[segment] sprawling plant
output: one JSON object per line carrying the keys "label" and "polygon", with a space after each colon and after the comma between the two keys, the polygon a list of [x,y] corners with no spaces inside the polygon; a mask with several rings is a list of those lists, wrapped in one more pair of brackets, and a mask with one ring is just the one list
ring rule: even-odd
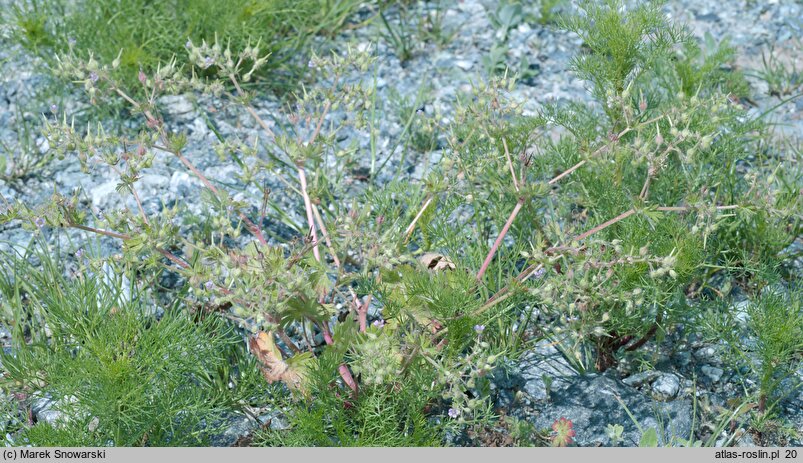
{"label": "sprawling plant", "polygon": [[[367,168],[359,138],[375,140],[375,92],[366,76],[373,62],[367,54],[349,50],[310,60],[320,80],[302,90],[283,114],[264,114],[244,87],[268,61],[256,44],[237,50],[218,42],[186,43],[190,70],[169,62],[150,74],[139,70],[135,93],[114,77],[119,60],[106,64],[72,53],[59,57],[61,74],[82,84],[95,104],[122,98],[142,123],[137,136],[110,134],[100,124],[78,129],[63,115],[45,120],[49,146],[61,155],[76,154],[85,170],[104,164],[119,175],[118,191],[130,195],[130,208],[94,216],[81,206],[78,197],[56,193],[46,205],[5,204],[0,219],[21,221],[32,230],[66,226],[121,240],[123,261],[144,281],[166,270],[184,277],[191,307],[232,319],[250,333],[249,344],[269,381],[286,384],[297,407],[291,418],[294,431],[275,438],[284,443],[419,445],[431,443],[428,414],[439,414],[447,423],[469,423],[488,417],[488,379],[505,347],[516,347],[527,327],[517,324],[522,307],[538,306],[542,333],[554,336],[584,365],[590,352],[599,371],[615,366],[622,352],[639,349],[684,313],[689,288],[703,284],[738,249],[745,261],[775,257],[799,232],[800,202],[795,171],[784,172],[771,157],[753,155],[764,130],[759,120],[750,120],[729,96],[735,79],[723,77],[726,52],[702,55],[685,29],[673,27],[653,4],[631,8],[612,1],[586,4],[580,14],[562,24],[583,38],[586,50],[573,61],[574,71],[587,82],[594,102],[547,106],[531,118],[507,94],[515,80],[502,76],[477,85],[459,100],[448,124],[420,110],[410,114],[430,134],[444,134],[442,156],[417,160],[426,166],[420,180],[403,175],[405,154],[398,159],[393,149],[378,163],[375,151]],[[162,115],[163,94],[198,92],[211,104],[235,105],[251,117],[258,131],[217,136],[216,154],[237,164],[239,192],[220,185],[195,166],[186,135],[175,131]],[[138,192],[138,181],[158,158],[172,156],[201,182],[202,217],[190,217],[183,204],[148,214]],[[387,179],[384,168],[396,162],[396,178]],[[290,197],[265,188],[269,180]]]}
{"label": "sprawling plant", "polygon": [[[504,99],[504,88],[511,83],[503,78],[478,87],[468,103],[458,109],[450,136],[451,149],[431,185],[418,222],[425,246],[447,249],[449,257],[476,271],[476,284],[486,301],[466,305],[476,316],[505,302],[509,307],[535,302],[553,323],[545,329],[574,347],[580,359],[590,345],[598,371],[616,365],[618,352],[638,349],[687,311],[686,290],[704,283],[711,271],[736,254],[743,256],[742,264],[774,258],[800,234],[799,172],[779,160],[755,154],[765,130],[760,119],[748,119],[739,104],[730,98],[737,78],[724,78],[720,69],[731,52],[715,50],[704,59],[687,31],[669,24],[656,5],[643,5],[632,8],[613,2],[584,3],[580,14],[562,20],[563,27],[582,36],[585,51],[573,60],[573,70],[588,83],[594,102],[545,106],[538,117],[522,117],[517,105]],[[751,174],[739,167],[748,163],[755,169]],[[499,213],[505,205],[510,210],[506,220]],[[456,220],[461,233],[453,232]]]}
{"label": "sprawling plant", "polygon": [[[142,130],[134,138],[108,133],[101,124],[80,130],[63,115],[45,120],[45,132],[52,149],[61,155],[76,154],[85,172],[104,164],[119,175],[118,192],[130,195],[132,208],[105,212],[97,217],[81,207],[77,194],[70,197],[55,193],[50,203],[32,207],[19,203],[5,207],[4,220],[20,219],[35,231],[47,226],[74,228],[121,240],[123,253],[118,257],[144,281],[165,270],[180,274],[188,286],[194,308],[232,318],[253,334],[250,345],[270,382],[283,382],[300,399],[311,398],[316,379],[335,371],[338,380],[329,392],[347,403],[369,399],[377,388],[388,393],[414,384],[422,407],[442,395],[435,385],[439,374],[460,414],[459,422],[470,421],[483,404],[466,396],[467,390],[493,368],[494,358],[487,353],[489,345],[477,339],[470,330],[454,330],[454,346],[475,345],[474,367],[454,355],[459,349],[444,350],[445,316],[457,313],[457,306],[444,307],[425,298],[444,277],[404,249],[406,215],[416,212],[403,201],[420,199],[420,194],[399,184],[371,186],[364,195],[357,192],[364,187],[351,176],[358,163],[356,146],[339,141],[341,131],[365,129],[372,88],[346,71],[366,72],[371,63],[365,52],[312,58],[309,66],[321,71],[323,82],[299,94],[285,121],[273,125],[250,104],[251,96],[241,88],[266,61],[257,44],[236,53],[218,43],[187,44],[189,59],[197,71],[213,68],[228,81],[188,77],[172,60],[151,75],[139,70],[138,81],[144,92],[128,92],[113,76],[119,60],[106,65],[71,54],[59,57],[62,75],[82,83],[92,101],[99,104],[111,97],[122,98],[142,120]],[[218,186],[197,168],[186,151],[187,137],[170,129],[160,113],[160,95],[194,90],[242,107],[263,131],[246,139],[220,139],[215,152],[236,160],[246,192],[234,194]],[[180,204],[155,215],[146,212],[136,183],[153,164],[158,153],[169,153],[201,181],[206,223],[202,230],[183,224]],[[299,199],[295,206],[284,205],[261,184],[266,177],[278,178]],[[273,223],[280,223],[300,232],[293,241],[277,243]],[[407,381],[423,365],[431,371],[429,382]],[[332,323],[341,303],[349,313],[341,323]],[[383,314],[368,314],[380,299],[385,299]],[[321,355],[334,364],[333,370],[321,369]],[[346,119],[329,117],[335,111],[346,110]],[[249,187],[258,192],[253,204],[247,195]],[[95,271],[100,260],[87,263]],[[407,436],[407,429],[394,430]]]}

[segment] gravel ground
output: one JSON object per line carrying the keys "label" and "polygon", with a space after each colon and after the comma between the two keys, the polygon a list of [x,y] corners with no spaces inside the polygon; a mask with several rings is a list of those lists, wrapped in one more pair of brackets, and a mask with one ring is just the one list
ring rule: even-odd
{"label": "gravel ground", "polygon": [[[575,428],[583,431],[577,441],[585,445],[610,444],[604,427],[612,422],[625,425],[624,446],[638,441],[635,428],[614,396],[619,396],[643,426],[660,422],[666,432],[660,438],[666,443],[673,436],[688,437],[691,428],[692,396],[720,408],[741,391],[733,372],[726,370],[716,348],[680,333],[665,341],[667,356],[656,363],[655,371],[637,373],[624,364],[618,372],[599,376],[580,376],[555,350],[543,345],[509,367],[512,372],[497,382],[497,404],[510,415],[526,418],[545,428],[560,416],[575,417]],[[483,60],[500,38],[486,13],[496,2],[465,0],[447,3],[443,27],[457,31],[452,41],[440,48],[432,44],[420,44],[409,63],[401,63],[388,43],[377,39],[381,23],[350,31],[338,41],[351,41],[362,47],[375,46],[378,66],[377,85],[380,101],[391,102],[396,94],[413,99],[423,84],[429,88],[425,111],[428,117],[449,117],[457,94],[487,74]],[[727,37],[738,50],[737,67],[746,71],[762,69],[762,55],[773,47],[779,61],[802,70],[803,2],[791,0],[709,2],[704,0],[671,0],[663,9],[670,18],[688,25],[697,37],[719,41]],[[578,52],[581,42],[577,37],[536,23],[521,23],[509,32],[507,62],[510,68],[529,71],[512,92],[513,99],[525,102],[525,112],[533,113],[549,101],[589,101],[585,85],[568,71],[569,59]],[[51,102],[39,96],[49,82],[36,60],[9,43],[7,28],[0,32],[0,142],[18,148],[24,122],[35,127],[42,114],[48,115]],[[8,200],[20,199],[31,204],[41,203],[56,189],[66,193],[80,187],[94,212],[135,205],[115,192],[116,179],[111,171],[100,169],[86,175],[80,172],[77,160],[57,161],[21,182],[7,183],[0,180],[0,194]],[[237,185],[235,165],[220,161],[211,148],[216,136],[208,129],[198,110],[218,106],[216,101],[189,95],[165,98],[167,123],[189,134],[187,152],[199,169],[221,180]],[[157,211],[163,203],[187,203],[190,213],[201,212],[195,200],[201,184],[185,172],[175,159],[163,154],[140,182],[139,192],[148,211]],[[803,134],[803,97],[779,107],[772,115],[778,123],[777,135],[798,142]],[[257,128],[248,115],[241,111],[219,107],[214,119],[223,135],[253,136]],[[754,94],[742,103],[757,115],[781,102],[780,98],[768,95],[767,83],[755,77],[748,77]],[[380,129],[379,148],[387,150],[404,126],[391,104],[386,105]],[[0,250],[26,247],[31,235],[14,223],[0,226]],[[803,431],[803,389],[783,403],[785,415],[792,425]],[[281,105],[276,97],[264,96],[254,104],[262,115],[281,113]],[[69,114],[79,111],[86,104],[76,95],[67,94],[56,103]],[[63,245],[86,246],[84,233],[69,231],[57,235]],[[281,198],[290,214],[302,223],[302,211],[295,197]],[[116,252],[117,243],[102,239],[104,253]],[[266,178],[275,195],[285,188],[274,179]],[[543,373],[555,378],[550,392],[544,388]],[[456,444],[478,443],[465,436],[453,436]],[[32,140],[43,150],[47,144],[34,131]],[[262,196],[257,190],[241,193],[254,199]],[[756,444],[746,433],[739,445]],[[411,158],[405,168],[415,171],[417,159]],[[524,392],[524,401],[511,400],[518,390]],[[360,145],[366,148],[368,141],[362,138]],[[691,378],[699,379],[695,390]],[[385,173],[396,171],[391,164]],[[797,375],[803,380],[803,369]]]}

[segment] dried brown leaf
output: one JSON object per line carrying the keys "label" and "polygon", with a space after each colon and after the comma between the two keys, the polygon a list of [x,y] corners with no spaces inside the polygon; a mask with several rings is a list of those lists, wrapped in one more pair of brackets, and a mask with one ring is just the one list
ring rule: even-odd
{"label": "dried brown leaf", "polygon": [[445,270],[454,270],[456,267],[454,263],[447,257],[441,254],[435,253],[426,253],[420,257],[420,262],[429,269],[438,271]]}
{"label": "dried brown leaf", "polygon": [[272,333],[259,332],[258,335],[249,339],[249,345],[252,352],[257,358],[261,364],[261,369],[266,380],[270,383],[278,381],[284,382],[290,389],[303,392],[303,376],[298,368],[294,368],[282,359],[281,353],[273,340]]}

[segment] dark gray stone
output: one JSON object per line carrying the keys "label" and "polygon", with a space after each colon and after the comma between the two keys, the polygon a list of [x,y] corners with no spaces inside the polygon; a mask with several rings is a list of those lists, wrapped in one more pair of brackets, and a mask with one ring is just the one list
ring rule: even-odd
{"label": "dark gray stone", "polygon": [[244,438],[250,435],[255,431],[266,426],[274,430],[283,430],[289,428],[289,424],[287,419],[281,411],[274,411],[258,415],[257,420],[247,415],[233,413],[226,416],[223,420],[226,422],[224,430],[210,439],[210,445],[217,447],[229,447],[234,445],[239,439]]}
{"label": "dark gray stone", "polygon": [[707,365],[703,365],[701,368],[702,373],[713,382],[718,382],[722,377],[724,373],[724,370],[720,368]]}
{"label": "dark gray stone", "polygon": [[518,369],[524,382],[522,389],[534,400],[548,400],[547,381],[551,381],[550,392],[565,389],[578,374],[577,372],[551,342],[543,341],[535,346],[534,351],[525,354],[519,362]]}
{"label": "dark gray stone", "polygon": [[65,397],[60,400],[53,400],[50,396],[45,396],[34,400],[31,405],[31,411],[36,421],[46,423],[54,427],[62,426],[72,418],[64,409],[71,405],[77,404],[77,398],[73,396]]}
{"label": "dark gray stone", "polygon": [[606,433],[607,424],[618,424],[624,427],[622,437],[623,445],[628,446],[638,445],[641,436],[638,429],[617,397],[621,400],[643,429],[655,428],[659,437],[659,444],[671,443],[675,438],[688,439],[691,433],[692,409],[690,401],[685,399],[666,403],[655,401],[627,386],[621,381],[607,375],[592,375],[574,378],[565,389],[554,392],[550,406],[544,409],[533,422],[538,429],[550,428],[554,421],[562,417],[572,420],[576,434],[575,443],[580,446],[611,445]]}

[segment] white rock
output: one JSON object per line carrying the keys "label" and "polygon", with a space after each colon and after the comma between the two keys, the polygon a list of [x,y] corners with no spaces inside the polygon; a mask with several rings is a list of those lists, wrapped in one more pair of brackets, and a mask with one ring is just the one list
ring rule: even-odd
{"label": "white rock", "polygon": [[666,400],[670,400],[675,397],[676,397],[680,389],[680,382],[678,377],[675,374],[669,373],[660,376],[653,385],[653,392],[661,399]]}
{"label": "white rock", "polygon": [[466,60],[458,60],[454,62],[456,66],[465,71],[469,71],[474,65],[474,63],[470,61]]}
{"label": "white rock", "polygon": [[110,205],[115,202],[115,196],[119,201],[119,195],[116,190],[118,182],[116,181],[108,181],[92,189],[91,195],[93,206],[100,208],[108,209]]}
{"label": "white rock", "polygon": [[143,190],[157,190],[162,189],[168,186],[170,182],[169,178],[163,175],[153,174],[147,174],[142,176],[138,183]]}
{"label": "white rock", "polygon": [[185,114],[193,111],[193,105],[184,95],[168,95],[159,99],[160,103],[166,106],[167,111],[172,114]]}
{"label": "white rock", "polygon": [[170,180],[170,190],[180,195],[184,195],[188,194],[190,189],[197,186],[203,186],[198,179],[185,172],[178,171],[173,173]]}

